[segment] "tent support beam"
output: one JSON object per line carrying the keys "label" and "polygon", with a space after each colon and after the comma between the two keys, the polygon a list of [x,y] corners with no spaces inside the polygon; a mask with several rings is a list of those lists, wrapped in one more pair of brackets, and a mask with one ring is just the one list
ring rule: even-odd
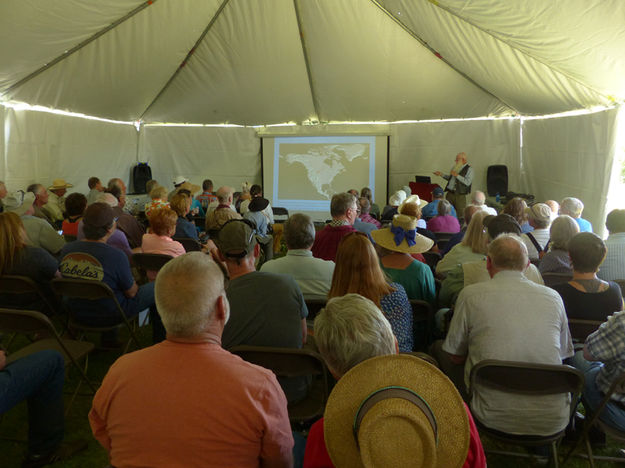
{"label": "tent support beam", "polygon": [[139,120],[143,121],[143,118],[168,88],[181,71],[187,64],[191,57],[195,52],[197,48],[203,40],[229,2],[229,0],[223,0],[221,4],[193,46],[189,51],[179,66],[169,79],[150,103],[141,115]]}
{"label": "tent support beam", "polygon": [[321,121],[321,116],[319,110],[319,105],[313,82],[309,56],[306,44],[305,36],[303,30],[300,9],[298,0],[293,0],[294,8],[296,16],[298,27],[300,40],[307,73],[310,91],[317,120]]}
{"label": "tent support beam", "polygon": [[45,71],[53,66],[77,52],[89,44],[142,11],[142,10],[155,3],[158,0],[149,0],[144,2],[136,8],[125,15],[78,44],[52,60],[41,67],[15,83],[5,91],[7,95],[14,90],[18,88]]}
{"label": "tent support beam", "polygon": [[451,63],[443,57],[410,28],[396,17],[376,0],[369,0],[375,5],[407,33],[416,40],[457,73],[476,87],[493,98],[501,102],[512,111],[519,115],[518,110],[513,106],[480,85],[468,75],[457,68]]}
{"label": "tent support beam", "polygon": [[551,66],[535,56],[521,49],[510,41],[504,39],[495,35],[467,18],[459,15],[447,6],[439,4],[441,2],[429,2],[433,5],[441,9],[452,16],[470,25],[483,33],[488,35],[498,41],[502,42],[512,49],[550,69],[553,70],[582,87],[590,90],[602,96],[608,100],[614,102],[614,99],[602,92],[582,82],[570,74],[559,69]]}

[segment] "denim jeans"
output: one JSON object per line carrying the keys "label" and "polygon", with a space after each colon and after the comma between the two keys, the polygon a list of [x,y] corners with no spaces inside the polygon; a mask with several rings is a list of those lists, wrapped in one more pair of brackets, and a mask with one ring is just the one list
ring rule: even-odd
{"label": "denim jeans", "polygon": [[[582,400],[584,407],[592,412],[599,406],[605,395],[596,385],[596,378],[603,364],[600,362],[589,362],[584,359],[581,352],[577,352],[572,360],[572,365],[583,372],[584,372],[585,384],[582,396]],[[621,431],[625,431],[625,409],[615,402],[611,400],[606,404],[599,417],[602,422]]]}
{"label": "denim jeans", "polygon": [[54,450],[62,441],[64,434],[64,426],[63,392],[65,364],[64,359],[59,352],[52,350],[43,350],[8,364],[0,373],[0,415],[27,398],[29,427],[28,432],[28,452],[32,455],[45,455]]}

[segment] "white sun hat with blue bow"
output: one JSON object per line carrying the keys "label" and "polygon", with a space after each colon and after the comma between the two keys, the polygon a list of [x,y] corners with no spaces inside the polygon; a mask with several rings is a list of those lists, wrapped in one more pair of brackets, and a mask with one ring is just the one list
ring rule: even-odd
{"label": "white sun hat with blue bow", "polygon": [[417,233],[417,220],[415,217],[399,214],[395,215],[389,228],[381,229],[372,231],[371,235],[375,243],[388,250],[404,253],[420,253],[428,251],[434,244],[433,240]]}

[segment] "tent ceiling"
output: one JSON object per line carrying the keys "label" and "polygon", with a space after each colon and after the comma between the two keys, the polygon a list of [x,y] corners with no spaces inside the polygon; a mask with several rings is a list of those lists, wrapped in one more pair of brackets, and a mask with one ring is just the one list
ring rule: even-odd
{"label": "tent ceiling", "polygon": [[385,121],[513,115],[539,115],[614,103],[625,99],[625,2],[618,0],[529,0],[522,2],[486,0],[186,0],[112,0],[96,3],[73,0],[5,0],[0,6],[0,91],[2,98],[113,119],[152,122],[233,123],[249,125],[307,121]]}

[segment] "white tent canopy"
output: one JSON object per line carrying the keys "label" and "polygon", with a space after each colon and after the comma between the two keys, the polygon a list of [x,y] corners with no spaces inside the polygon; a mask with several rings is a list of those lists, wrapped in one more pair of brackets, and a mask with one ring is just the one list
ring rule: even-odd
{"label": "white tent canopy", "polygon": [[[14,189],[36,180],[45,183],[59,176],[80,181],[76,189],[85,191],[87,177],[98,174],[102,179],[126,173],[135,161],[148,160],[163,183],[179,172],[199,181],[209,175],[218,184],[260,180],[259,138],[251,128],[157,127],[157,123],[268,125],[290,122],[298,125],[289,132],[367,132],[380,127],[326,126],[333,122],[387,122],[517,116],[516,120],[470,121],[392,125],[385,127],[390,139],[390,190],[405,184],[414,174],[446,169],[456,152],[466,150],[477,170],[476,187],[485,188],[486,166],[496,163],[509,165],[511,190],[534,193],[539,199],[578,195],[584,200],[594,224],[601,224],[616,147],[617,111],[611,110],[579,117],[523,121],[517,118],[619,105],[625,97],[625,2],[618,0],[528,0],[521,2],[494,0],[114,0],[98,3],[75,0],[4,0],[0,5],[0,90],[0,159],[0,176]],[[15,101],[130,123],[138,122],[138,128],[21,110]]]}
{"label": "white tent canopy", "polygon": [[0,7],[0,92],[3,98],[117,120],[129,121],[256,125],[309,121],[391,121],[512,115],[540,115],[609,104],[625,99],[625,3],[618,0],[530,0],[519,2],[484,0],[258,0],[175,0],[86,2],[78,0],[5,0]]}

